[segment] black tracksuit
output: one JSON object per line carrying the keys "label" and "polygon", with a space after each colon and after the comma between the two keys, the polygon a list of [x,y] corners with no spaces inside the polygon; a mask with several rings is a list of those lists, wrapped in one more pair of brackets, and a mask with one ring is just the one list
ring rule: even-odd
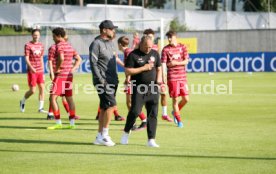
{"label": "black tracksuit", "polygon": [[128,55],[125,64],[125,68],[138,68],[143,66],[150,61],[154,61],[154,68],[151,70],[142,72],[131,77],[133,86],[132,84],[133,91],[131,101],[131,107],[129,112],[127,118],[126,124],[124,130],[125,132],[129,132],[133,126],[137,117],[141,112],[143,105],[145,105],[147,112],[147,127],[148,139],[154,139],[156,135],[157,122],[159,95],[158,87],[156,82],[157,78],[157,68],[161,66],[160,56],[157,51],[151,50],[147,55],[138,49],[136,49]]}

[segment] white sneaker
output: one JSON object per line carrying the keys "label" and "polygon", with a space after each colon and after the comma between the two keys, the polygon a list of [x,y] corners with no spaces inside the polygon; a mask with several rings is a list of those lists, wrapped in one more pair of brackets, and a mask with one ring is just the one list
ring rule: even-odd
{"label": "white sneaker", "polygon": [[101,143],[102,144],[106,146],[113,146],[116,144],[112,141],[110,136],[104,136],[103,138],[102,136]]}
{"label": "white sneaker", "polygon": [[128,133],[124,132],[121,138],[121,144],[123,145],[127,145],[128,143],[128,141],[130,133]]}
{"label": "white sneaker", "polygon": [[155,139],[149,139],[148,142],[147,146],[148,145],[150,147],[160,147],[157,143],[156,145]]}
{"label": "white sneaker", "polygon": [[38,112],[40,113],[44,113],[48,114],[48,111],[46,111],[42,108],[43,109],[39,109]]}
{"label": "white sneaker", "polygon": [[101,145],[102,143],[102,137],[98,135],[94,141],[93,144],[96,145]]}
{"label": "white sneaker", "polygon": [[22,100],[20,100],[20,110],[21,112],[25,112],[25,103],[22,102]]}

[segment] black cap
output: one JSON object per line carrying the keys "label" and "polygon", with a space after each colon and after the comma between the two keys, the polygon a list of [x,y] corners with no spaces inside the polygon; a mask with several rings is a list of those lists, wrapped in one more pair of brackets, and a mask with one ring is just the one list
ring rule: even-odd
{"label": "black cap", "polygon": [[112,21],[108,20],[105,20],[101,22],[99,26],[100,29],[106,28],[107,29],[111,29],[118,28],[118,26],[114,26]]}

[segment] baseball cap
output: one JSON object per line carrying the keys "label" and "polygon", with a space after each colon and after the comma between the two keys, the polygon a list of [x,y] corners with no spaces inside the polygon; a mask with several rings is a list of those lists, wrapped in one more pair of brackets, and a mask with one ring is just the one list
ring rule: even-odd
{"label": "baseball cap", "polygon": [[99,26],[100,29],[106,28],[107,29],[111,29],[118,28],[118,26],[114,26],[112,21],[108,20],[105,20],[101,22]]}

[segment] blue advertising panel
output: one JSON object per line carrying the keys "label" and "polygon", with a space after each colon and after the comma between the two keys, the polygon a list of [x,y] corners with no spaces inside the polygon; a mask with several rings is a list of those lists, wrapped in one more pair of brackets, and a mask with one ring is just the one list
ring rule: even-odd
{"label": "blue advertising panel", "polygon": [[[188,72],[276,72],[276,52],[247,52],[245,53],[210,53],[190,54],[190,58],[189,63],[187,69]],[[13,73],[26,73],[27,67],[26,69],[26,64],[24,56],[0,56],[0,74]],[[89,59],[87,55],[82,55],[83,60],[79,69],[78,72],[83,73],[91,72]],[[47,58],[48,57],[44,56],[45,69],[45,73],[49,72],[48,71],[47,62]],[[124,69],[118,65],[118,71],[122,73]],[[119,56],[122,60],[124,55],[121,54]]]}

